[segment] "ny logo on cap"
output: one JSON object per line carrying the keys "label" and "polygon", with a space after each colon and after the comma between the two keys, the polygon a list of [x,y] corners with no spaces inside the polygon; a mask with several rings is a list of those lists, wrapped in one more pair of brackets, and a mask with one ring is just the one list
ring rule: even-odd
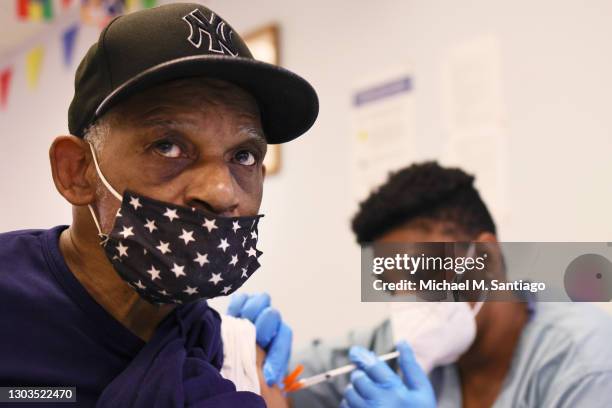
{"label": "ny logo on cap", "polygon": [[228,54],[232,56],[238,56],[237,52],[233,50],[231,39],[233,32],[225,22],[211,11],[210,18],[206,18],[200,9],[194,9],[193,11],[181,18],[188,23],[190,28],[190,34],[188,37],[189,42],[197,48],[200,48],[202,44],[203,34],[207,35],[209,45],[208,50],[212,52],[223,54]]}

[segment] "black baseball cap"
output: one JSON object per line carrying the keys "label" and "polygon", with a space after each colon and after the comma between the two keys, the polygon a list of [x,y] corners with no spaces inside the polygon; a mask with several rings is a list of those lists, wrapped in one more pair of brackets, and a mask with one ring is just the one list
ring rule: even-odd
{"label": "black baseball cap", "polygon": [[191,3],[175,3],[143,10],[117,17],[110,22],[101,33],[98,42],[92,45],[78,67],[75,78],[75,93],[68,112],[69,132],[83,138],[85,129],[120,101],[142,90],[170,80],[198,76],[224,80],[234,84],[249,92],[257,101],[261,114],[262,123],[268,143],[274,144],[287,142],[306,132],[313,124],[318,114],[318,100],[316,92],[306,80],[286,69],[254,59],[242,38],[218,15],[203,5]]}

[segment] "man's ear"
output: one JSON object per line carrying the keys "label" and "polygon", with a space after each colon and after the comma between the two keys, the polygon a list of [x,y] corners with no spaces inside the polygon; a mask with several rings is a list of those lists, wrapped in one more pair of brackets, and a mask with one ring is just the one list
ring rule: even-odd
{"label": "man's ear", "polygon": [[267,170],[265,165],[263,163],[262,165],[262,178],[265,179]]}
{"label": "man's ear", "polygon": [[91,176],[88,177],[91,159],[87,143],[79,137],[68,135],[70,136],[58,136],[53,142],[49,151],[49,155],[54,183],[60,194],[69,202],[74,205],[80,206],[89,204],[93,202],[95,198],[96,185]]}
{"label": "man's ear", "polygon": [[503,255],[497,239],[496,235],[490,232],[481,232],[474,241],[476,244],[476,253],[478,256],[482,256],[486,254],[487,258],[485,274],[488,279],[503,279],[505,271],[504,270]]}
{"label": "man's ear", "polygon": [[481,232],[476,238],[473,242],[490,243],[498,243],[496,235],[490,232]]}

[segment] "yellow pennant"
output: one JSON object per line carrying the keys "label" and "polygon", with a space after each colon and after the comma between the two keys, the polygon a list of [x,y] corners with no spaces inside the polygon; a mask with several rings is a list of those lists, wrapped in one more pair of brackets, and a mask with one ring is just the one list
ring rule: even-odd
{"label": "yellow pennant", "polygon": [[38,46],[28,53],[26,60],[26,69],[27,79],[28,85],[30,89],[35,89],[37,86],[44,53],[44,50],[42,46]]}
{"label": "yellow pennant", "polygon": [[43,19],[43,7],[42,2],[38,1],[31,1],[29,2],[28,11],[29,19],[32,21],[42,21]]}
{"label": "yellow pennant", "polygon": [[137,0],[126,0],[125,5],[125,12],[131,12],[136,10]]}

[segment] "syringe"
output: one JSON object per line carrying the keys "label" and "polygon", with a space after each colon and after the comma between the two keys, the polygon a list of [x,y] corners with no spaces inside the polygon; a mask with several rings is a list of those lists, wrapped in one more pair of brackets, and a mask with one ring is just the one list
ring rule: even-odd
{"label": "syringe", "polygon": [[[340,375],[346,374],[353,371],[358,367],[354,364],[349,364],[344,366],[340,367],[303,379],[295,381],[289,381],[285,383],[285,392],[292,392],[318,384]],[[391,360],[399,356],[399,351],[394,351],[380,356],[377,358],[384,361]],[[293,377],[292,380],[300,374],[295,374],[297,370],[287,378]]]}

